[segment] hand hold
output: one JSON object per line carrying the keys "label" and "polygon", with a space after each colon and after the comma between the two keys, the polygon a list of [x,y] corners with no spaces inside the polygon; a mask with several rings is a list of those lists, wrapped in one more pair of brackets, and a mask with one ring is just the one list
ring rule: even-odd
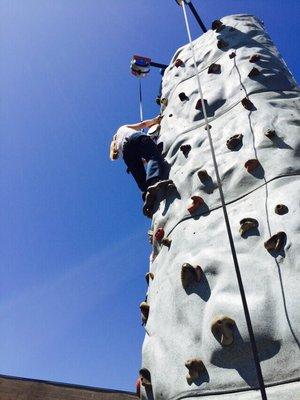
{"label": "hand hold", "polygon": [[232,59],[236,57],[236,53],[234,52],[233,52],[229,54],[229,58]]}
{"label": "hand hold", "polygon": [[265,136],[269,138],[269,139],[273,139],[276,135],[276,131],[271,129],[268,129],[266,133],[265,132]]}
{"label": "hand hold", "polygon": [[156,240],[159,241],[161,241],[163,238],[165,234],[164,229],[162,228],[158,228],[155,233],[155,235],[154,235]]}
{"label": "hand hold", "polygon": [[163,98],[160,100],[160,104],[166,107],[167,107],[168,103],[168,99],[167,98]]}
{"label": "hand hold", "polygon": [[149,370],[145,368],[143,368],[139,371],[140,375],[140,380],[142,385],[145,386],[151,386],[151,375]]}
{"label": "hand hold", "polygon": [[191,359],[186,362],[185,365],[186,367],[189,371],[189,373],[186,378],[189,385],[191,384],[199,378],[206,370],[204,364],[201,359],[198,359],[194,358],[196,359]]}
{"label": "hand hold", "polygon": [[197,173],[198,176],[201,182],[203,183],[209,179],[209,176],[206,170],[199,170]]}
{"label": "hand hold", "polygon": [[203,272],[200,266],[193,266],[188,263],[184,263],[182,266],[181,273],[181,280],[183,288],[186,289],[193,283],[196,282],[200,282]]}
{"label": "hand hold", "polygon": [[245,109],[250,110],[248,111],[254,110],[254,105],[246,96],[241,102]]}
{"label": "hand hold", "polygon": [[240,221],[240,227],[239,231],[242,237],[246,232],[247,232],[252,229],[254,229],[258,228],[259,224],[257,220],[253,218],[245,218]]}
{"label": "hand hold", "polygon": [[233,150],[242,144],[243,135],[241,134],[236,134],[227,140],[226,145],[228,149]]}
{"label": "hand hold", "polygon": [[184,62],[182,60],[178,58],[179,59],[176,59],[174,64],[177,68],[184,65]]}
{"label": "hand hold", "polygon": [[255,67],[249,72],[248,77],[251,78],[255,77],[259,75],[260,75],[260,71],[256,68]]}
{"label": "hand hold", "polygon": [[247,161],[244,165],[247,170],[249,173],[253,172],[256,168],[260,166],[260,164],[258,160],[256,159],[251,159]]}
{"label": "hand hold", "polygon": [[189,213],[192,214],[198,210],[204,203],[204,201],[202,197],[198,196],[192,196],[191,198],[193,202],[192,203],[188,208]]}
{"label": "hand hold", "polygon": [[154,274],[152,272],[148,272],[145,276],[146,281],[149,286],[150,280],[152,280],[150,281],[154,280]]}
{"label": "hand hold", "polygon": [[258,54],[255,54],[251,56],[249,60],[250,63],[254,63],[258,62],[261,58],[262,57]]}
{"label": "hand hold", "polygon": [[187,144],[186,145],[182,145],[181,144],[180,149],[185,157],[187,157],[191,149],[191,146]]}
{"label": "hand hold", "polygon": [[169,248],[170,248],[172,242],[171,239],[167,238],[163,238],[161,241],[161,244]]}
{"label": "hand hold", "polygon": [[183,92],[180,92],[182,93],[178,93],[180,94],[178,95],[180,100],[183,101],[185,101],[189,99],[187,95]]}
{"label": "hand hold", "polygon": [[210,65],[208,69],[208,74],[220,74],[221,72],[221,66],[220,64],[216,64],[214,63]]}
{"label": "hand hold", "polygon": [[221,39],[219,39],[217,43],[217,47],[220,49],[224,49],[224,48],[228,47],[228,43]]}
{"label": "hand hold", "polygon": [[149,314],[150,308],[150,307],[147,302],[146,303],[145,301],[140,304],[141,317],[142,321],[142,325],[145,325],[147,322]]}
{"label": "hand hold", "polygon": [[233,329],[232,329],[235,324],[235,321],[228,317],[224,316],[219,316],[215,317],[211,324],[211,332],[212,332],[214,336],[222,346],[228,346],[230,345],[234,342]]}
{"label": "hand hold", "polygon": [[216,30],[216,32],[219,32],[226,27],[225,26],[220,20],[214,20],[212,23],[212,30]]}
{"label": "hand hold", "polygon": [[[195,109],[201,111],[202,111],[203,107],[202,109],[202,103],[201,99],[199,99],[196,104]],[[207,103],[207,100],[204,99],[204,103]]]}
{"label": "hand hold", "polygon": [[275,213],[279,215],[283,215],[287,213],[289,212],[287,211],[289,211],[287,206],[283,204],[280,204],[276,205],[275,209]]}
{"label": "hand hold", "polygon": [[264,243],[264,247],[269,251],[274,251],[278,252],[279,251],[284,247],[286,240],[286,236],[285,232],[278,232],[278,233],[274,235]]}

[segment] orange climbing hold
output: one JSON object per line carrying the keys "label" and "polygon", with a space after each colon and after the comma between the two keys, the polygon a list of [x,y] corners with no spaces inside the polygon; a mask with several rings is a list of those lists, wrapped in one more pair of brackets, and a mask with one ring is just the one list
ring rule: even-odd
{"label": "orange climbing hold", "polygon": [[189,213],[192,214],[196,212],[204,203],[204,201],[202,197],[198,196],[192,196],[191,198],[193,202],[192,203],[188,208]]}

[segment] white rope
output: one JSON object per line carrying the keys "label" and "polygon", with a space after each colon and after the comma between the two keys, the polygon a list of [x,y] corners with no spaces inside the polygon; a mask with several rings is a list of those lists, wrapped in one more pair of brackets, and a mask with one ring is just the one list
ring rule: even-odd
{"label": "white rope", "polygon": [[183,12],[190,46],[192,53],[195,74],[197,79],[198,89],[201,99],[202,108],[208,137],[217,181],[226,227],[229,241],[237,278],[242,301],[251,344],[256,371],[261,393],[262,400],[267,400],[265,388],[261,369],[259,361],[258,353],[249,312],[245,293],[239,267],[237,256],[230,225],[224,195],[216,158],[209,125],[207,115],[199,74],[197,67],[196,58],[188,21],[185,6],[185,1],[182,1]]}
{"label": "white rope", "polygon": [[141,78],[138,78],[139,84],[139,104],[140,118],[141,123],[143,120],[143,108],[142,93],[142,89]]}

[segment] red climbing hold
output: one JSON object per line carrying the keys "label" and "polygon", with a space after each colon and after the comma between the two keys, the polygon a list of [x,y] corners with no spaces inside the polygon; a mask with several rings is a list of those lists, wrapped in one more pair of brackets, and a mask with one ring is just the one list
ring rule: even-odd
{"label": "red climbing hold", "polygon": [[192,196],[191,198],[193,202],[192,203],[188,208],[189,213],[192,214],[196,212],[204,203],[204,201],[202,197],[198,196]]}
{"label": "red climbing hold", "polygon": [[261,58],[262,57],[258,54],[255,54],[251,56],[249,60],[250,63],[254,63],[258,62]]}
{"label": "red climbing hold", "polygon": [[158,228],[155,233],[155,238],[157,241],[161,241],[164,237],[165,233],[163,228]]}
{"label": "red climbing hold", "polygon": [[250,173],[254,171],[260,164],[258,160],[256,159],[252,159],[248,160],[245,164],[246,165],[244,165],[248,172],[250,172]]}
{"label": "red climbing hold", "polygon": [[179,58],[177,59],[176,60],[174,64],[177,68],[183,65],[185,63],[180,59]]}
{"label": "red climbing hold", "polygon": [[246,96],[241,102],[245,109],[249,110],[250,111],[254,109],[254,105]]}

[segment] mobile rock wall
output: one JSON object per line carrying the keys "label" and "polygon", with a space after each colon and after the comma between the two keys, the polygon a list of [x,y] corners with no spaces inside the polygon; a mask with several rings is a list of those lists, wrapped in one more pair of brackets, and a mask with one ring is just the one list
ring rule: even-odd
{"label": "mobile rock wall", "polygon": [[[221,23],[214,23],[213,28],[194,42],[197,62],[232,230],[269,399],[300,399],[299,370],[299,269],[299,197],[300,144],[299,129],[299,89],[287,67],[265,30],[262,22],[250,15],[236,15],[223,18]],[[234,400],[259,399],[260,397],[246,324],[223,216],[208,139],[199,98],[190,47],[186,45],[176,52],[163,78],[163,117],[159,142],[163,142],[163,152],[170,167],[170,177],[178,188],[156,205],[152,226],[154,232],[147,301],[141,306],[146,332],[142,353],[141,398],[159,400],[191,399],[200,396],[211,399]]]}

